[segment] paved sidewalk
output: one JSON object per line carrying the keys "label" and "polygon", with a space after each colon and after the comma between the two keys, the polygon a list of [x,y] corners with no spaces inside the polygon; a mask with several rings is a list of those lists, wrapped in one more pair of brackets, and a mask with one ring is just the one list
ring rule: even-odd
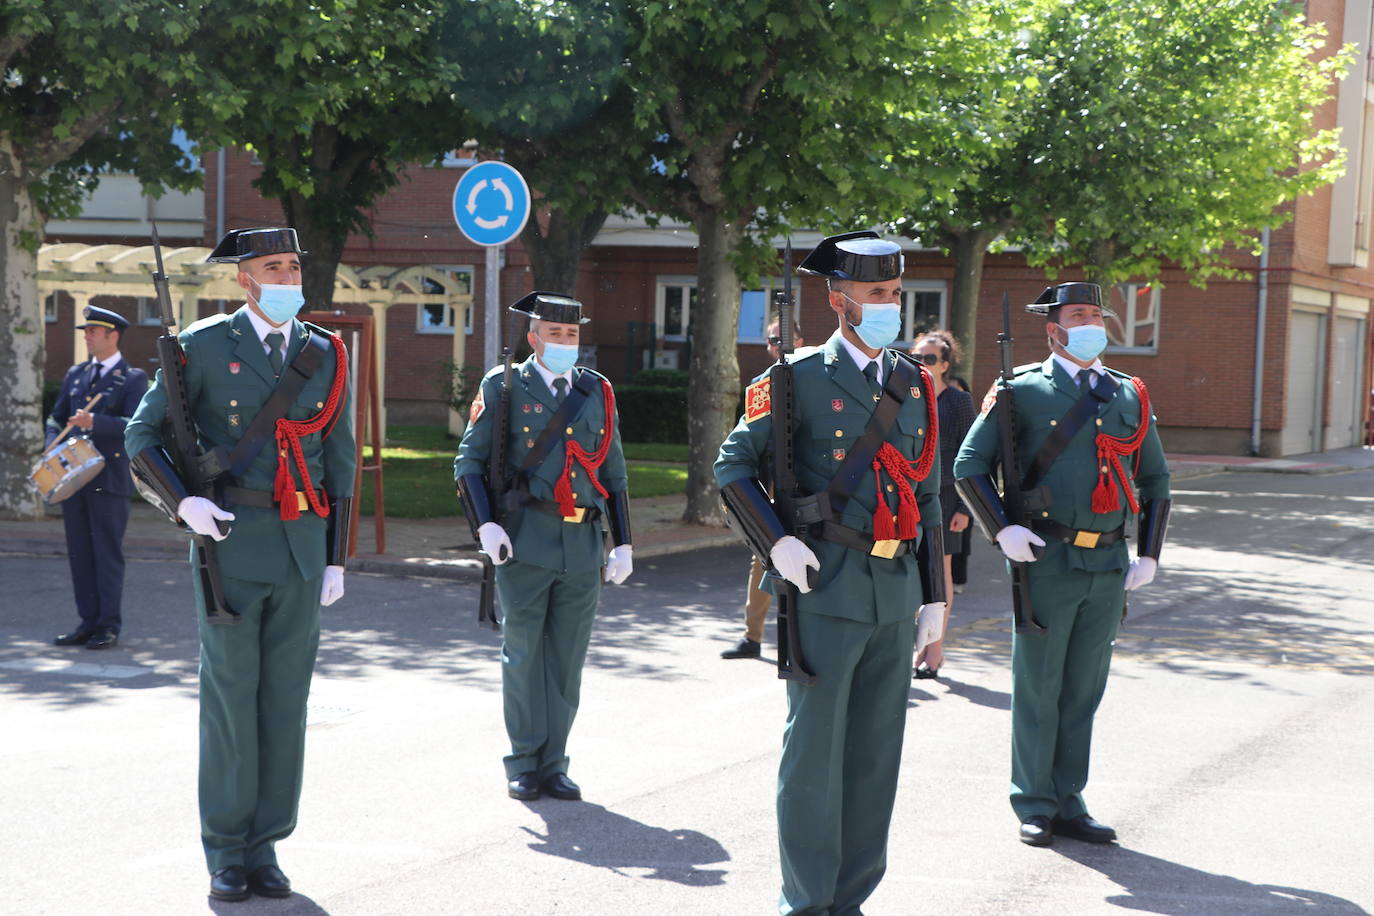
{"label": "paved sidewalk", "polygon": [[[464,518],[457,516],[435,519],[386,519],[384,553],[377,552],[373,517],[360,519],[358,553],[349,563],[352,571],[449,579],[465,579],[480,576],[481,562]],[[690,525],[680,521],[686,504],[683,494],[631,500],[635,558],[639,560],[681,552],[736,544],[736,536],[724,527]],[[1278,459],[1199,455],[1169,455],[1174,481],[1232,471],[1314,474],[1337,473],[1374,467],[1374,448],[1363,447]],[[135,502],[125,540],[125,551],[128,558],[160,559],[186,556],[186,539],[149,505]],[[19,552],[46,555],[65,555],[65,541],[61,516],[52,508],[47,518],[36,521],[0,521],[0,552]]]}

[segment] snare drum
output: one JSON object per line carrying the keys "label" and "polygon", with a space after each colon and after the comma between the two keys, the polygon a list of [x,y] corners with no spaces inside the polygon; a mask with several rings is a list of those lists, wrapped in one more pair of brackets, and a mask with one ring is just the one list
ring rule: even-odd
{"label": "snare drum", "polygon": [[45,453],[29,477],[45,502],[51,506],[68,498],[101,473],[105,466],[105,459],[88,436],[77,436],[65,440],[60,445]]}

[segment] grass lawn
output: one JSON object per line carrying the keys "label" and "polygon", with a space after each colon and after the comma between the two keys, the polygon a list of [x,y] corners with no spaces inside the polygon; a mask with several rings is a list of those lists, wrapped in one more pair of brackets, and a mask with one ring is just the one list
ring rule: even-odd
{"label": "grass lawn", "polygon": [[[386,506],[388,517],[407,518],[447,517],[459,514],[452,476],[457,440],[449,437],[445,428],[436,426],[396,425],[387,428],[387,445],[382,449]],[[659,496],[684,492],[687,468],[635,462],[686,462],[687,446],[671,444],[625,444],[630,492],[633,497]],[[362,515],[373,514],[372,473],[363,474]],[[371,460],[370,448],[364,455],[365,464]]]}

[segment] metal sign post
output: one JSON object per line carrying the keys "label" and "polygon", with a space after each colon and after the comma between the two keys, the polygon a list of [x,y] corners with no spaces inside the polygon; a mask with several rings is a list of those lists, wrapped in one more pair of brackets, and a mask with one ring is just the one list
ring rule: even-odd
{"label": "metal sign post", "polygon": [[526,181],[516,169],[500,161],[486,161],[469,168],[455,187],[452,203],[455,223],[467,239],[487,249],[485,262],[483,360],[484,369],[495,365],[501,348],[500,293],[499,276],[503,261],[504,245],[516,238],[523,229],[530,215],[531,197]]}

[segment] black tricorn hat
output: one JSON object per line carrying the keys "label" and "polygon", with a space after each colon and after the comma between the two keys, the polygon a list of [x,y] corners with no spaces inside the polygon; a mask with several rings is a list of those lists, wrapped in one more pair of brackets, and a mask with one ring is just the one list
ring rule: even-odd
{"label": "black tricorn hat", "polygon": [[585,324],[591,320],[582,315],[582,303],[574,298],[555,292],[535,290],[508,307],[512,311],[528,315],[531,319],[570,324]]}
{"label": "black tricorn hat", "polygon": [[296,232],[293,228],[261,227],[231,230],[225,235],[207,258],[207,263],[236,263],[246,260],[273,254],[292,253],[303,255],[308,254],[300,248]]}
{"label": "black tricorn hat", "polygon": [[904,259],[897,244],[880,238],[876,232],[867,230],[831,236],[822,240],[797,268],[800,273],[861,282],[876,282],[894,279],[903,273]]}
{"label": "black tricorn hat", "polygon": [[83,329],[87,327],[101,327],[121,331],[125,331],[129,326],[129,322],[119,314],[109,310],[87,305],[83,310],[84,323],[75,325],[76,329]]}
{"label": "black tricorn hat", "polygon": [[1105,315],[1116,314],[1104,304],[1102,287],[1098,284],[1085,282],[1067,282],[1046,288],[1035,301],[1025,306],[1026,311],[1047,316],[1051,309],[1066,305],[1077,304],[1085,304],[1100,307]]}

